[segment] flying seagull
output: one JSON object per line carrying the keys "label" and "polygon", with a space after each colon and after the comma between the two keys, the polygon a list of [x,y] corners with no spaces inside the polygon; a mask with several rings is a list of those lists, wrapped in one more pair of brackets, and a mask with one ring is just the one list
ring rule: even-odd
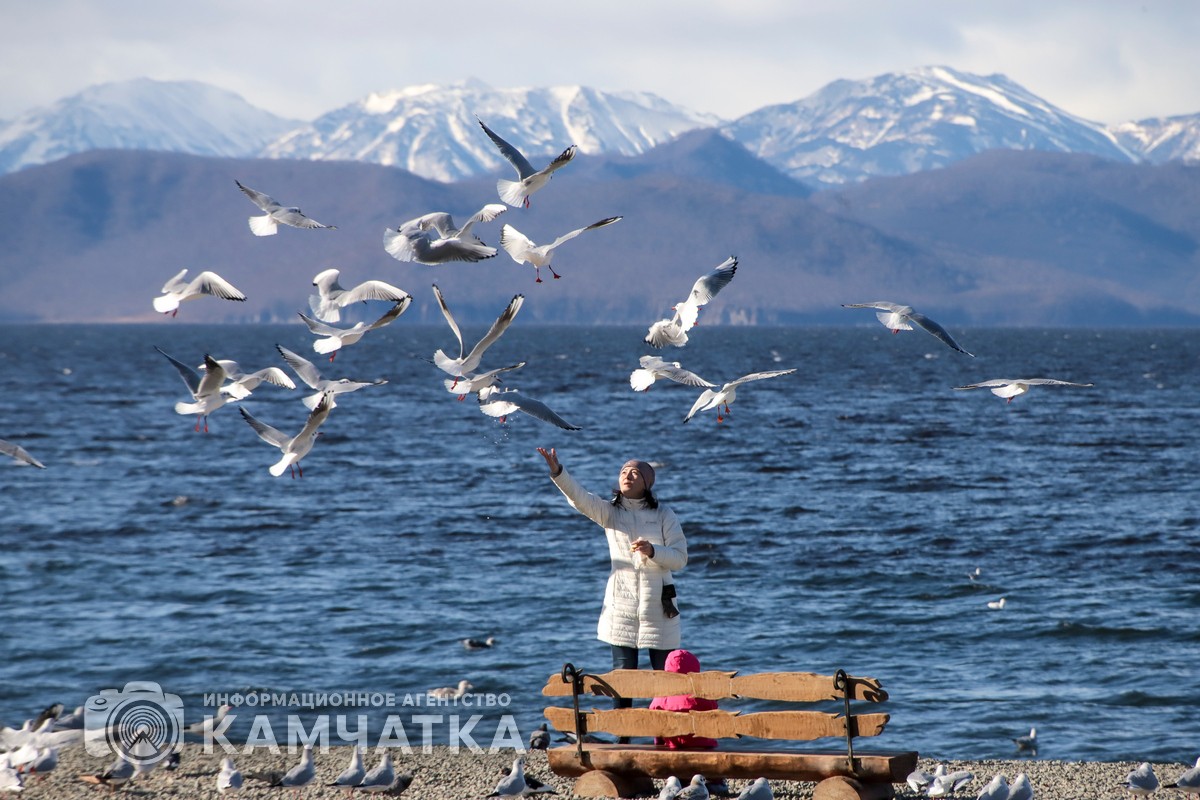
{"label": "flying seagull", "polygon": [[317,319],[330,323],[340,321],[342,308],[360,302],[382,300],[394,303],[400,302],[409,297],[408,293],[399,288],[380,280],[368,280],[348,289],[343,288],[339,282],[340,271],[334,267],[318,273],[313,280],[313,284],[317,289],[317,294],[309,296],[310,307]]}
{"label": "flying seagull", "polygon": [[695,402],[683,421],[688,422],[693,416],[699,412],[715,408],[718,412],[717,421],[722,422],[724,418],[721,412],[723,407],[725,415],[729,415],[729,406],[735,401],[737,388],[743,384],[753,381],[781,376],[797,372],[793,369],[760,372],[750,374],[725,384],[718,390],[706,389]]}
{"label": "flying seagull", "polygon": [[213,271],[203,271],[189,282],[183,279],[188,271],[186,267],[163,285],[160,296],[153,298],[153,305],[156,311],[177,315],[180,303],[198,299],[205,296],[212,296],[222,299],[236,301],[246,301],[246,296],[228,281]]}
{"label": "flying seagull", "polygon": [[493,203],[484,206],[474,214],[460,227],[455,224],[451,215],[447,212],[430,212],[410,222],[423,230],[435,230],[442,238],[456,238],[465,239],[470,236],[478,241],[470,232],[475,223],[492,221],[507,211],[507,206]]}
{"label": "flying seagull", "polygon": [[344,378],[338,379],[324,379],[314,364],[301,356],[277,344],[276,347],[285,361],[303,382],[316,391],[301,400],[307,409],[313,410],[321,400],[323,394],[329,392],[331,406],[336,407],[334,395],[351,392],[368,386],[386,384],[387,380],[363,381],[355,381]]}
{"label": "flying seagull", "polygon": [[422,217],[403,223],[395,229],[385,229],[383,239],[384,249],[396,260],[433,265],[457,261],[474,263],[495,256],[497,249],[486,245],[473,235],[442,236],[434,225],[421,223],[426,218]]}
{"label": "flying seagull", "polygon": [[238,408],[244,419],[264,441],[277,447],[282,453],[281,459],[269,468],[269,473],[277,478],[286,470],[290,471],[294,479],[296,470],[303,478],[303,470],[298,464],[310,451],[318,434],[318,429],[326,420],[332,407],[332,394],[326,393],[316,407],[310,413],[305,424],[300,432],[294,436],[290,436],[256,419],[243,407]]}
{"label": "flying seagull", "polygon": [[478,391],[478,400],[481,411],[488,416],[497,417],[503,422],[507,416],[517,411],[521,411],[540,420],[548,422],[566,430],[580,430],[581,428],[566,421],[542,402],[513,390],[499,390],[491,385]]}
{"label": "flying seagull", "polygon": [[955,387],[959,390],[966,390],[980,388],[989,388],[994,395],[1005,398],[1011,403],[1013,398],[1029,391],[1030,387],[1040,385],[1057,385],[1081,387],[1093,387],[1092,383],[1077,383],[1053,379],[1039,378],[1024,378],[1022,379],[996,379]]}
{"label": "flying seagull", "polygon": [[[470,377],[478,367],[483,354],[509,327],[525,301],[522,294],[515,295],[484,336],[477,342],[469,353],[464,354],[464,344],[460,329],[448,307],[440,290],[435,283],[433,290],[442,313],[455,335],[460,347],[460,355],[456,358],[451,358],[441,349],[437,350],[433,357],[435,365],[451,376],[457,380]],[[454,391],[453,385],[449,390]]]}
{"label": "flying seagull", "polygon": [[914,310],[911,306],[897,304],[885,301],[876,301],[868,303],[842,304],[843,308],[870,308],[877,309],[877,317],[884,326],[896,333],[902,330],[911,330],[914,324],[937,338],[952,349],[974,358],[974,355],[961,347],[941,325]]}
{"label": "flying seagull", "polygon": [[331,363],[340,348],[356,343],[368,332],[388,325],[401,315],[411,304],[412,297],[408,296],[403,300],[398,302],[377,320],[371,323],[358,322],[350,328],[340,329],[311,318],[299,312],[298,313],[312,333],[320,337],[313,344],[314,351],[323,354],[329,353]]}
{"label": "flying seagull", "polygon": [[256,236],[267,236],[277,234],[279,224],[284,224],[292,227],[312,229],[316,228],[333,229],[337,226],[322,224],[304,215],[298,207],[285,207],[273,198],[266,194],[247,187],[235,180],[236,185],[266,214],[249,218],[249,227]]}
{"label": "flying seagull", "polygon": [[45,465],[32,456],[21,446],[4,440],[0,440],[0,453],[9,456],[18,461],[26,463],[39,468],[45,469]]}
{"label": "flying seagull", "polygon": [[539,246],[508,223],[501,228],[500,244],[516,263],[530,263],[535,269],[535,282],[541,283],[540,268],[545,267],[549,269],[555,279],[561,278],[550,265],[554,255],[555,248],[584,232],[611,225],[621,220],[622,216],[613,216],[564,234],[548,244]]}
{"label": "flying seagull", "polygon": [[514,181],[501,179],[497,183],[497,190],[500,197],[505,203],[515,207],[523,206],[528,208],[530,204],[529,197],[548,183],[554,172],[564,166],[575,157],[577,149],[573,144],[541,170],[535,170],[525,156],[514,147],[496,134],[477,118],[481,127],[497,147],[506,160],[517,170],[518,180]]}
{"label": "flying seagull", "polygon": [[695,282],[687,299],[675,306],[673,316],[659,321],[650,326],[645,342],[651,346],[659,348],[669,345],[681,347],[688,343],[688,332],[697,322],[699,310],[713,299],[720,290],[727,286],[734,276],[738,265],[738,259],[732,256]]}
{"label": "flying seagull", "polygon": [[633,371],[630,376],[631,388],[635,391],[644,392],[659,378],[665,378],[686,385],[713,388],[714,384],[703,379],[694,373],[682,368],[679,362],[667,362],[657,356],[646,355],[641,357],[640,362],[641,367]]}

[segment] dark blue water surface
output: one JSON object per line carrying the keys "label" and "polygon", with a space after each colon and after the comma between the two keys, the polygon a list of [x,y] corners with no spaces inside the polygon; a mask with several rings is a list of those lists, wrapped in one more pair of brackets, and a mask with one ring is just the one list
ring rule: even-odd
{"label": "dark blue water surface", "polygon": [[[54,700],[75,706],[100,690],[150,680],[184,699],[188,722],[210,712],[205,697],[253,692],[368,692],[403,697],[468,678],[480,694],[505,695],[523,735],[541,720],[540,686],[566,662],[605,672],[610,654],[593,635],[608,566],[600,529],[567,507],[534,447],[551,445],[584,485],[606,492],[629,456],[659,463],[656,492],[682,518],[691,562],[677,577],[687,645],[709,670],[849,672],[881,678],[891,694],[889,728],[870,747],[912,749],[943,759],[1009,757],[1013,738],[1037,726],[1041,758],[1191,762],[1200,738],[1200,551],[1199,547],[1200,349],[1194,330],[955,330],[975,360],[953,352],[920,331],[892,337],[881,328],[697,328],[688,347],[668,355],[716,383],[756,371],[795,367],[796,374],[746,386],[723,424],[709,411],[681,424],[699,390],[660,382],[644,395],[629,390],[645,329],[514,326],[484,357],[487,368],[526,360],[507,383],[543,400],[584,430],[569,433],[520,414],[502,424],[444,391],[439,371],[422,359],[454,343],[448,328],[410,325],[403,319],[343,351],[332,365],[314,353],[304,325],[192,326],[171,319],[157,325],[0,327],[0,437],[23,444],[47,470],[0,462],[0,723],[17,724]],[[185,386],[154,345],[193,365],[207,353],[253,368],[281,364],[275,343],[310,355],[328,377],[385,378],[390,383],[341,397],[298,479],[267,474],[278,453],[256,437],[232,404],[214,414],[206,435],[172,410]],[[307,416],[296,393],[264,385],[242,404],[264,421],[294,434]],[[1094,383],[1094,388],[1042,387],[1012,401],[952,387],[989,378],[1039,376]],[[242,708],[230,736],[246,737],[254,712],[280,719],[344,709]],[[491,635],[500,641],[490,651],[466,652],[458,639]],[[413,709],[369,708],[370,725]]]}

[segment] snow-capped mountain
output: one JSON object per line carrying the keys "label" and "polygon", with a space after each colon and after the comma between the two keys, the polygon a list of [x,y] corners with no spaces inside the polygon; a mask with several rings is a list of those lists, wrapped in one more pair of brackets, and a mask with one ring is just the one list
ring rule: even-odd
{"label": "snow-capped mountain", "polygon": [[1151,163],[1159,164],[1174,160],[1189,162],[1200,162],[1200,113],[1166,118],[1154,118],[1112,126],[1110,130],[1124,147],[1139,154],[1142,158]]}
{"label": "snow-capped mountain", "polygon": [[243,157],[257,153],[266,143],[300,124],[254,107],[234,93],[201,82],[139,79],[95,85],[46,107],[33,109],[10,121],[0,123],[0,175],[30,165],[47,163],[78,152],[107,148],[168,151],[202,155]]}
{"label": "snow-capped mountain", "polygon": [[508,168],[496,148],[477,124],[476,117],[531,158],[557,155],[573,143],[585,154],[615,153],[634,156],[692,129],[715,126],[720,120],[713,116],[690,112],[649,93],[611,93],[580,86],[537,88],[495,89],[476,79],[448,86],[421,85],[383,93],[375,93],[358,102],[330,112],[276,140],[262,151],[264,157],[321,160],[354,160],[400,167],[423,177],[448,182]]}
{"label": "snow-capped mountain", "polygon": [[858,81],[838,80],[796,103],[769,106],[733,121],[722,130],[753,153],[794,178],[816,185],[853,183],[869,177],[903,175],[943,166],[984,151],[998,148],[1091,154],[1126,163],[1137,159],[1100,124],[1078,118],[1054,106],[1001,75],[978,76],[935,65]]}

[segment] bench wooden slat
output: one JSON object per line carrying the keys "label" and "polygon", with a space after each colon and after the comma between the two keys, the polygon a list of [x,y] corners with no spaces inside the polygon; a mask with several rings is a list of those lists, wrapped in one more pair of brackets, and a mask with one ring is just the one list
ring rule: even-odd
{"label": "bench wooden slat", "polygon": [[865,783],[903,783],[907,775],[916,768],[918,754],[914,752],[855,752],[855,772],[848,771],[845,752],[806,752],[735,750],[668,750],[645,745],[584,744],[585,763],[578,762],[576,746],[551,748],[547,752],[549,766],[555,774],[566,777],[577,777],[592,769],[600,769],[622,774],[641,775],[657,778],[697,774],[742,779],[765,777],[769,780],[818,781],[834,775],[852,776]]}
{"label": "bench wooden slat", "polygon": [[[629,698],[645,698],[689,694],[697,697],[716,700],[738,697],[793,702],[817,702],[842,698],[843,694],[834,688],[834,677],[808,673],[762,673],[740,676],[733,672],[709,671],[686,674],[652,670],[613,670],[602,675],[584,677],[583,692],[601,696],[619,696]],[[851,700],[878,702],[886,700],[888,695],[877,679],[850,676]],[[543,696],[568,697],[572,696],[572,685],[559,674],[550,675],[542,691]]]}
{"label": "bench wooden slat", "polygon": [[[846,718],[836,714],[812,711],[790,711],[742,713],[738,711],[717,710],[683,713],[632,707],[628,709],[600,710],[592,709],[584,712],[584,723],[588,732],[604,732],[619,736],[665,737],[691,734],[718,739],[747,736],[766,739],[811,740],[827,737],[846,737]],[[855,736],[874,736],[882,733],[890,717],[886,713],[852,715]],[[546,707],[544,714],[552,726],[561,732],[577,733],[574,709],[563,707]]]}

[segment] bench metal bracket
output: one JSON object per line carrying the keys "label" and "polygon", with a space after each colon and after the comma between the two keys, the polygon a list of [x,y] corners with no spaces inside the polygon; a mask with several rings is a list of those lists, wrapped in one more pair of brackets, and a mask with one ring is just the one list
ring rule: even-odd
{"label": "bench metal bracket", "polygon": [[856,733],[854,716],[852,716],[850,702],[854,692],[852,680],[844,670],[838,669],[834,677],[834,685],[835,691],[841,692],[844,703],[844,710],[847,752],[847,768],[851,775],[857,774],[857,770],[854,756],[853,739]]}

